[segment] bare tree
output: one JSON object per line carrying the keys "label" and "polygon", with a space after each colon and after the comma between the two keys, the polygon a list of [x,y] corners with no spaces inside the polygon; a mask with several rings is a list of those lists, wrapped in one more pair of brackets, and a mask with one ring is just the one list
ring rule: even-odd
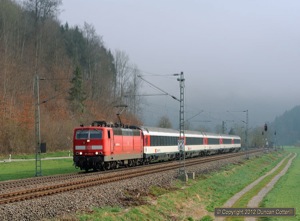
{"label": "bare tree", "polygon": [[128,86],[125,91],[126,93],[125,98],[126,96],[126,102],[129,108],[129,110],[132,114],[137,115],[138,115],[141,109],[140,106],[141,101],[142,97],[140,96],[139,95],[139,90],[141,86],[141,79],[137,77],[140,73],[139,68],[138,70],[137,66],[134,66],[131,72],[131,82],[129,82]]}
{"label": "bare tree", "polygon": [[62,4],[62,0],[25,0],[24,3],[25,9],[32,13],[33,13],[35,20],[36,23],[43,21],[49,18],[54,18],[57,14],[59,12],[58,7]]}
{"label": "bare tree", "polygon": [[120,50],[116,50],[115,55],[115,68],[116,72],[115,87],[114,93],[115,97],[115,99],[120,99],[121,101],[124,96],[126,87],[128,84],[130,80],[130,72],[129,61],[129,57],[125,52]]}
{"label": "bare tree", "polygon": [[129,57],[124,51],[116,50],[115,57],[115,62],[116,78],[114,84],[114,97],[117,102],[121,103],[125,102],[128,106],[131,113],[137,116],[141,108],[139,106],[141,98],[138,94],[141,86],[141,80],[137,76],[141,73],[136,65],[131,65],[129,62]]}
{"label": "bare tree", "polygon": [[40,34],[41,27],[39,26],[43,25],[46,19],[54,18],[57,14],[59,12],[58,7],[62,4],[62,0],[28,0],[23,2],[25,10],[27,10],[32,16],[34,20],[35,38],[35,73],[37,76],[38,72],[39,54],[39,50],[41,47],[42,42],[41,39],[41,32]]}
{"label": "bare tree", "polygon": [[158,127],[165,128],[172,128],[172,124],[168,116],[164,115],[166,116],[162,116],[159,121],[158,126]]}
{"label": "bare tree", "polygon": [[91,79],[93,80],[97,74],[97,72],[100,68],[100,53],[99,55],[100,47],[103,45],[102,38],[97,35],[95,29],[92,25],[85,22],[84,25],[83,32],[86,42],[86,52],[85,50],[86,56],[86,64],[87,70],[86,77],[87,79]]}

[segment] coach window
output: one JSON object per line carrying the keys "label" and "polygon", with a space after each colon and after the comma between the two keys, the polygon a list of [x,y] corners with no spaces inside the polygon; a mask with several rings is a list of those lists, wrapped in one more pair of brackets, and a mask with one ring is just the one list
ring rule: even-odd
{"label": "coach window", "polygon": [[241,142],[242,141],[238,139],[234,139],[234,143],[236,144],[240,144]]}
{"label": "coach window", "polygon": [[155,146],[159,146],[160,144],[160,140],[159,136],[155,136],[154,138],[155,142],[154,141]]}
{"label": "coach window", "polygon": [[158,145],[161,146],[165,145],[164,144],[164,137],[160,136],[159,137],[159,141]]}
{"label": "coach window", "polygon": [[157,144],[157,140],[156,136],[151,136],[150,139],[151,146],[159,146]]}
{"label": "coach window", "polygon": [[108,130],[108,139],[110,139],[110,130]]}
{"label": "coach window", "polygon": [[215,138],[208,138],[208,144],[212,144],[211,145],[215,144],[219,144],[219,139]]}
{"label": "coach window", "polygon": [[177,145],[178,145],[178,140],[179,138],[178,137],[174,137],[174,144]]}
{"label": "coach window", "polygon": [[223,144],[231,144],[231,139],[223,139]]}

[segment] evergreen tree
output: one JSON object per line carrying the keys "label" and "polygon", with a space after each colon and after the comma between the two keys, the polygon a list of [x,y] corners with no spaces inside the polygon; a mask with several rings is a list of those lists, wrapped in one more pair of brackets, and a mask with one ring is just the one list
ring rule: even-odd
{"label": "evergreen tree", "polygon": [[236,135],[234,130],[235,129],[231,128],[228,134],[231,135]]}
{"label": "evergreen tree", "polygon": [[86,94],[84,91],[83,84],[83,80],[81,71],[79,67],[77,66],[74,72],[74,76],[72,80],[71,79],[71,84],[74,85],[70,88],[69,95],[69,100],[71,104],[72,111],[77,112],[83,112],[84,110],[84,102],[86,99]]}

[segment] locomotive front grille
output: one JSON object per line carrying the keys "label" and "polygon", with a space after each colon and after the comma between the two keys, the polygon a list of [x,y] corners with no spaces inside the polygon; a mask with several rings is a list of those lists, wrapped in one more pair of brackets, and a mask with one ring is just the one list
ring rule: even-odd
{"label": "locomotive front grille", "polygon": [[86,148],[86,146],[82,145],[76,145],[75,148],[75,150],[85,150]]}

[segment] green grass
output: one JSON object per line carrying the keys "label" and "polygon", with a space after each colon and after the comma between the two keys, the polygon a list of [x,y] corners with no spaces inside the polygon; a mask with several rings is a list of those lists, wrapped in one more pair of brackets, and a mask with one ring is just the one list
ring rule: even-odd
{"label": "green grass", "polygon": [[258,158],[252,158],[243,164],[235,165],[231,165],[224,167],[222,171],[204,175],[202,175],[195,180],[190,180],[187,184],[179,182],[175,185],[178,190],[174,191],[174,189],[170,191],[160,187],[152,188],[149,196],[144,197],[144,201],[148,202],[147,204],[123,209],[118,207],[114,210],[118,212],[112,212],[113,208],[95,209],[93,213],[87,214],[79,215],[80,220],[97,220],[97,217],[101,217],[101,220],[187,220],[213,220],[212,215],[215,207],[221,207],[227,200],[246,186],[268,171],[281,161],[288,153],[284,152],[284,154],[277,152],[264,155]]}
{"label": "green grass", "polygon": [[[54,152],[42,153],[41,156],[42,158],[55,157],[68,157],[70,153],[70,156],[72,156],[72,155],[72,151],[56,151],[58,152]],[[12,159],[35,159],[35,154],[18,154],[16,155],[12,154]],[[6,156],[0,155],[0,160],[5,160],[9,159],[9,155],[4,155]]]}
{"label": "green grass", "polygon": [[289,218],[281,217],[274,217],[262,218],[259,220],[274,220],[278,221],[285,220],[283,221],[292,220],[300,220],[300,185],[299,187],[300,181],[300,147],[296,148],[288,147],[290,148],[285,148],[287,152],[292,152],[297,153],[297,157],[294,160],[286,174],[278,181],[274,187],[269,193],[263,200],[260,207],[277,208],[281,207],[284,208],[296,208],[296,217],[287,217]]}
{"label": "green grass", "polygon": [[[0,163],[0,181],[19,179],[34,177],[35,175],[35,162],[34,160],[32,161],[9,162],[4,163]],[[69,159],[47,160],[42,160],[42,175],[45,176],[59,174],[78,172],[79,170],[74,168],[73,164],[73,160],[74,159],[70,158]]]}

